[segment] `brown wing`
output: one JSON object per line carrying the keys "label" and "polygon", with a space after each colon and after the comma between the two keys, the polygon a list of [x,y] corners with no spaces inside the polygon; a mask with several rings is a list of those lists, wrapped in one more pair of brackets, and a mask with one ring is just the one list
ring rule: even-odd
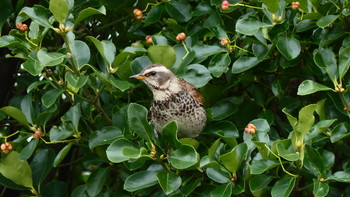
{"label": "brown wing", "polygon": [[202,95],[200,94],[199,89],[190,84],[186,81],[182,79],[179,79],[184,83],[182,83],[184,87],[184,88],[188,90],[190,95],[196,99],[199,103],[203,105],[204,103],[204,99]]}

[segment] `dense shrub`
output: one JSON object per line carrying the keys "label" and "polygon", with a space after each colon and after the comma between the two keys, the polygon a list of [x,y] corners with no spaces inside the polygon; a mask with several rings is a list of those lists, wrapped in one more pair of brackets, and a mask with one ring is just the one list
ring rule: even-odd
{"label": "dense shrub", "polygon": [[[350,3],[346,0],[302,0],[295,2],[288,0],[252,0],[248,1],[192,0],[132,1],[128,0],[108,1],[97,0],[85,1],[62,0],[38,1],[32,6],[25,6],[23,1],[2,0],[0,4],[5,9],[0,16],[2,30],[13,29],[0,38],[0,47],[10,50],[5,57],[20,60],[10,98],[0,109],[1,142],[0,181],[4,195],[11,195],[16,190],[22,196],[151,196],[229,196],[233,195],[250,196],[340,196],[350,193],[347,184],[350,180],[349,149],[349,87],[350,44],[349,29]],[[205,106],[208,118],[207,127],[197,139],[176,138],[177,126],[176,122],[169,123],[158,138],[154,136],[152,126],[147,119],[148,107],[153,96],[145,85],[129,77],[151,63],[160,63],[170,68],[179,76],[199,88],[206,101]]]}

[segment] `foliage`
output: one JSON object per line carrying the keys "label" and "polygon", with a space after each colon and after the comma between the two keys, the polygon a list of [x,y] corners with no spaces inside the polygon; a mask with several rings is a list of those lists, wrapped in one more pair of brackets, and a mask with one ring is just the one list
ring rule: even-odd
{"label": "foliage", "polygon": [[[0,109],[2,142],[10,142],[14,149],[8,154],[2,154],[0,161],[0,183],[6,188],[20,191],[22,195],[55,196],[118,196],[122,195],[143,196],[229,196],[243,194],[247,196],[287,196],[291,195],[340,196],[349,192],[349,187],[345,187],[350,181],[349,152],[349,84],[350,47],[349,26],[350,5],[348,0],[300,0],[300,6],[289,0],[229,1],[229,7],[221,7],[221,0],[105,1],[98,0],[86,1],[61,0],[39,1],[32,7],[25,7],[22,0],[13,5],[10,0],[4,0],[1,4],[11,7],[12,13],[4,12],[0,17],[0,25],[14,28],[0,39],[0,47],[12,50],[6,57],[22,59],[22,63],[18,71],[14,93],[8,105]],[[168,123],[159,137],[154,136],[152,126],[147,119],[147,111],[152,95],[145,85],[129,77],[151,63],[160,63],[170,68],[180,77],[198,87],[205,98],[208,121],[205,131],[196,139],[177,139],[177,122]],[[257,128],[250,134],[243,132],[248,122]],[[180,32],[187,34],[184,41],[175,40]],[[148,35],[152,35],[152,43],[143,39]],[[134,15],[132,11],[136,8],[143,11]],[[29,26],[14,27],[21,22]],[[40,135],[33,138],[34,131],[39,131]]]}

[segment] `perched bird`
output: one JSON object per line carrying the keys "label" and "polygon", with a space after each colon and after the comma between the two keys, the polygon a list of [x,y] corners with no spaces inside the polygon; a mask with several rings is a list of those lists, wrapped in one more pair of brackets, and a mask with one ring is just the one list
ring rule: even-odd
{"label": "perched bird", "polygon": [[198,89],[184,80],[179,78],[170,70],[164,66],[159,64],[153,64],[146,67],[139,74],[129,77],[141,80],[150,88],[153,94],[153,100],[150,108],[151,120],[157,133],[161,132],[163,127],[168,123],[175,120],[178,125],[178,137],[189,137],[193,138],[198,136],[205,126],[206,122],[206,114],[203,107],[204,99]]}

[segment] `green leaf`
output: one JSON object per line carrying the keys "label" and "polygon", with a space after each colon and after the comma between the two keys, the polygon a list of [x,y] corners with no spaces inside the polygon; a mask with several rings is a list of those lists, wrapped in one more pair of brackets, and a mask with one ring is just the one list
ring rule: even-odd
{"label": "green leaf", "polygon": [[30,94],[27,94],[26,97],[25,95],[21,101],[21,109],[23,113],[26,117],[29,123],[32,124],[33,124],[32,115],[33,117],[34,111],[32,103],[32,99]]}
{"label": "green leaf", "polygon": [[65,21],[68,15],[68,5],[66,0],[50,0],[49,7],[50,10],[53,14],[55,19],[60,23],[64,24]]}
{"label": "green leaf", "polygon": [[174,173],[165,171],[159,171],[157,174],[157,176],[158,182],[165,194],[168,195],[172,193],[180,187],[182,182],[180,176]]}
{"label": "green leaf", "polygon": [[168,2],[165,4],[165,8],[170,17],[174,19],[178,22],[182,23],[184,22],[188,22],[192,17],[190,10],[191,6],[190,5],[187,1],[183,0],[179,0],[177,1],[172,1]]}
{"label": "green leaf", "polygon": [[231,197],[232,195],[232,187],[233,187],[232,183],[229,182],[229,183],[222,185],[221,185],[217,187],[213,190],[210,193],[210,197]]}
{"label": "green leaf", "polygon": [[339,182],[350,183],[350,172],[346,171],[338,171],[336,172],[327,178],[329,180],[334,180]]}
{"label": "green leaf", "polygon": [[109,145],[106,151],[107,156],[110,161],[114,163],[119,163],[125,161],[126,161],[130,158],[129,157],[123,154],[123,149],[130,148],[128,149],[133,149],[135,148],[132,142],[124,138],[118,138],[120,139],[116,139],[114,142]]}
{"label": "green leaf", "polygon": [[205,172],[208,177],[218,183],[223,184],[231,182],[230,173],[227,171],[223,169],[209,168],[207,168]]}
{"label": "green leaf", "polygon": [[318,19],[316,23],[318,27],[323,28],[327,27],[333,23],[338,17],[337,15],[329,15],[321,17],[319,20]]}
{"label": "green leaf", "polygon": [[166,45],[154,45],[148,48],[148,56],[154,65],[155,64],[161,64],[170,69],[174,64],[176,60],[176,57],[174,49],[170,46]]}
{"label": "green leaf", "polygon": [[277,0],[263,0],[263,3],[266,5],[270,12],[275,13],[278,11],[279,7],[279,2],[281,1]]}
{"label": "green leaf", "polygon": [[222,48],[218,46],[212,45],[207,45],[199,43],[199,44],[194,45],[190,50],[195,52],[195,56],[196,58],[195,62],[198,63],[205,60],[207,57],[221,52],[228,52]]}
{"label": "green leaf", "polygon": [[332,143],[334,143],[350,135],[350,124],[347,122],[343,122],[336,125],[336,126],[331,134],[331,136],[330,138]]}
{"label": "green leaf", "polygon": [[41,101],[43,105],[47,108],[48,108],[54,104],[58,98],[59,97],[61,96],[64,91],[65,90],[55,89],[51,89],[44,93],[45,94],[41,97]]}
{"label": "green leaf", "polygon": [[346,47],[346,48],[340,51],[339,56],[339,78],[341,81],[349,69],[350,63],[350,47]]}
{"label": "green leaf", "polygon": [[278,38],[277,47],[279,51],[280,51],[283,56],[287,58],[287,60],[291,60],[294,59],[299,56],[301,49],[299,41],[290,36],[282,36]]}
{"label": "green leaf", "polygon": [[152,132],[153,132],[147,120],[147,116],[148,112],[146,108],[140,105],[135,103],[131,103],[128,108],[127,112],[128,116],[128,122],[130,131],[135,133],[142,138],[150,142],[151,142],[152,136]]}
{"label": "green leaf", "polygon": [[251,192],[254,193],[264,189],[266,189],[266,188],[273,179],[273,178],[274,177],[263,174],[258,175],[254,176],[249,180],[249,187]]}
{"label": "green leaf", "polygon": [[305,80],[299,85],[297,94],[300,95],[306,95],[314,93],[320,91],[325,91],[332,90],[332,88],[330,88],[321,84],[318,83],[311,80]]}
{"label": "green leaf", "polygon": [[238,106],[241,104],[242,100],[234,98],[227,98],[220,101],[216,102],[214,106],[213,105],[211,109],[212,113],[212,120],[221,120],[228,117],[237,111]]}
{"label": "green leaf", "polygon": [[0,15],[0,35],[2,35],[1,32],[3,26],[6,22],[9,17],[10,17],[11,13],[11,9],[8,9],[12,6],[11,2],[13,1],[9,0],[4,0],[0,2],[0,6],[1,10]]}
{"label": "green leaf", "polygon": [[35,76],[39,75],[45,67],[46,66],[42,64],[38,61],[34,60],[30,58],[28,58],[23,64],[23,68],[32,75]]}
{"label": "green leaf", "polygon": [[87,40],[88,38],[95,46],[98,50],[100,54],[101,54],[103,58],[109,66],[111,66],[115,58],[116,50],[115,45],[110,41],[106,40],[100,41],[94,37],[91,36],[87,36]]}
{"label": "green leaf", "polygon": [[141,171],[133,174],[126,179],[124,183],[124,189],[129,192],[133,192],[138,190],[150,187],[157,184],[158,182],[157,175],[156,177],[156,172],[152,171]]}
{"label": "green leaf", "polygon": [[79,70],[83,65],[88,63],[90,59],[91,53],[90,55],[90,50],[88,46],[85,42],[78,40],[74,40],[71,45],[72,59],[74,63],[74,66],[76,66],[76,70]]}
{"label": "green leaf", "polygon": [[236,174],[238,169],[239,169],[242,162],[244,160],[248,153],[248,147],[246,143],[242,143],[233,148],[233,150],[227,153],[220,156],[220,160],[221,160],[223,165],[231,172],[234,174]]}
{"label": "green leaf", "polygon": [[227,34],[225,30],[224,29],[224,24],[222,19],[220,15],[216,12],[212,13],[210,15],[204,23],[204,27],[209,29],[217,38],[221,39],[227,37]]}
{"label": "green leaf", "polygon": [[54,66],[62,63],[64,59],[65,55],[61,53],[52,52],[48,52],[44,49],[40,49],[37,53],[37,57],[41,64],[45,66]]}
{"label": "green leaf", "polygon": [[39,139],[32,139],[22,150],[20,153],[19,157],[21,161],[27,160],[27,159],[31,157],[39,141]]}
{"label": "green leaf", "polygon": [[168,158],[169,161],[174,168],[179,169],[185,169],[190,167],[196,164],[199,160],[199,156],[195,149],[191,146],[187,145],[183,145],[174,151],[170,153],[170,158]]}
{"label": "green leaf", "polygon": [[55,155],[54,151],[50,149],[44,149],[36,154],[30,164],[31,170],[32,168],[33,177],[33,181],[34,185],[39,185],[43,182],[53,166]]}
{"label": "green leaf", "polygon": [[79,13],[79,14],[75,22],[75,25],[82,21],[83,20],[90,16],[99,14],[106,15],[106,10],[104,6],[102,6],[98,9],[92,8],[90,7],[86,8],[80,12]]}
{"label": "green leaf", "polygon": [[285,108],[281,110],[283,111],[282,112],[286,115],[289,122],[293,129],[295,128],[298,122],[297,118],[296,118],[288,113],[286,108]]}
{"label": "green leaf", "polygon": [[233,63],[232,68],[232,73],[237,74],[241,73],[254,67],[260,63],[261,61],[256,57],[241,56]]}
{"label": "green leaf", "polygon": [[34,7],[24,7],[19,13],[16,19],[16,23],[20,21],[24,21],[30,18],[36,23],[44,27],[48,28],[52,28],[52,26],[49,21],[49,14],[48,10],[44,7],[40,5],[34,5]]}
{"label": "green leaf", "polygon": [[335,55],[331,49],[325,48],[322,48],[314,50],[313,55],[314,62],[318,65],[317,66],[326,70],[329,77],[333,82],[336,80],[339,74],[336,60]]}
{"label": "green leaf", "polygon": [[80,103],[78,103],[73,106],[61,117],[61,121],[68,124],[72,123],[72,124],[74,127],[75,131],[78,131],[79,123],[81,115],[81,110]]}
{"label": "green leaf", "polygon": [[321,197],[322,197],[327,195],[329,191],[329,184],[326,182],[321,182],[317,179],[313,179],[313,192],[314,196]]}
{"label": "green leaf", "polygon": [[57,127],[58,126],[54,126],[50,129],[49,136],[51,142],[56,142],[67,138],[73,135],[73,131],[74,129],[66,124],[64,124]]}
{"label": "green leaf", "polygon": [[21,161],[19,157],[19,153],[15,151],[11,151],[11,152],[8,156],[0,158],[0,172],[3,176],[17,184],[28,188],[33,188],[32,171],[27,161]]}
{"label": "green leaf", "polygon": [[163,14],[164,8],[163,4],[159,4],[161,5],[153,6],[151,9],[147,14],[146,18],[143,21],[144,23],[151,24],[155,23],[159,21],[160,21],[161,18]]}
{"label": "green leaf", "polygon": [[229,65],[231,61],[231,59],[229,55],[229,53],[222,53],[215,55],[210,61],[208,67],[208,69],[213,76],[219,78],[222,74],[227,72],[229,68]]}
{"label": "green leaf", "polygon": [[275,167],[279,165],[280,164],[276,161],[268,160],[254,160],[251,165],[251,166],[250,170],[252,174],[261,174],[267,170]]}
{"label": "green leaf", "polygon": [[238,20],[236,24],[236,28],[235,28],[237,33],[239,33],[252,36],[252,35],[257,34],[261,27],[262,28],[269,25],[268,24],[260,22],[258,19],[249,17],[250,18],[242,18]]}
{"label": "green leaf", "polygon": [[276,146],[276,148],[279,156],[280,156],[285,159],[289,161],[295,161],[299,160],[299,154],[289,149],[291,145],[291,140],[289,139],[285,139],[287,140],[281,140],[279,144],[277,141]]}
{"label": "green leaf", "polygon": [[54,163],[53,161],[53,166],[56,167],[61,163],[68,153],[74,143],[75,142],[71,142],[69,143],[64,147],[62,148],[55,158]]}
{"label": "green leaf", "polygon": [[177,121],[173,121],[164,126],[164,128],[162,130],[160,138],[163,141],[169,144],[172,148],[176,149],[181,146],[181,144],[177,137],[178,126],[176,122]]}
{"label": "green leaf", "polygon": [[96,147],[97,146],[108,144],[111,144],[113,141],[122,136],[122,132],[119,128],[110,126],[108,126],[101,129],[102,130],[97,130],[90,135],[89,142],[89,148],[92,149]]}
{"label": "green leaf", "polygon": [[110,168],[99,168],[99,169],[93,172],[89,177],[87,181],[87,192],[89,195],[90,196],[97,196],[102,190],[107,179],[110,175]]}
{"label": "green leaf", "polygon": [[152,37],[153,45],[156,45],[167,46],[168,44],[167,38],[163,36],[157,35],[153,35]]}
{"label": "green leaf", "polygon": [[[316,104],[311,104],[304,107],[299,111],[298,122],[298,123],[292,133],[292,141],[294,149],[296,150],[300,149],[297,146],[297,144],[299,144],[298,146],[303,145],[299,143],[303,143],[304,139],[305,136],[310,132],[311,128],[314,123],[315,119],[314,115],[313,115],[317,106]],[[303,157],[304,156],[301,156],[301,160]]]}
{"label": "green leaf", "polygon": [[11,117],[18,121],[21,124],[25,126],[29,126],[29,123],[26,117],[23,113],[23,112],[16,108],[11,106],[7,106],[0,108],[0,113],[6,114],[6,115]]}
{"label": "green leaf", "polygon": [[124,91],[129,89],[131,86],[131,84],[127,81],[123,80],[119,80],[115,78],[115,77],[111,75],[110,77],[109,75],[109,79],[108,77],[110,83],[115,87],[119,89],[120,91],[124,92]]}
{"label": "green leaf", "polygon": [[186,70],[185,74],[180,76],[181,77],[185,80],[191,84],[196,87],[202,87],[208,83],[212,78],[210,74],[210,73],[206,67],[200,64],[192,64],[187,67],[187,72]]}
{"label": "green leaf", "polygon": [[271,192],[271,196],[274,197],[288,197],[291,193],[295,185],[296,178],[292,177],[289,177],[287,176],[282,178],[277,181],[276,182],[272,188]]}
{"label": "green leaf", "polygon": [[209,157],[209,156],[205,156],[201,158],[199,167],[202,168],[220,168],[220,167],[219,163],[215,160]]}
{"label": "green leaf", "polygon": [[73,73],[68,71],[67,73],[66,71],[65,78],[66,80],[69,84],[70,85],[74,88],[77,89],[79,89],[85,85],[88,80],[88,76],[78,76]]}

